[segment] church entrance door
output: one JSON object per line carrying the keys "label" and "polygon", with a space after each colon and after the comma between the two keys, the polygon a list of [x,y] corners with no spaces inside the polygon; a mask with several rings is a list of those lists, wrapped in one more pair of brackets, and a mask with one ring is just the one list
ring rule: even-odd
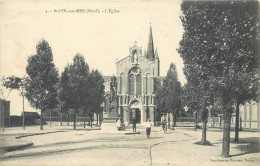
{"label": "church entrance door", "polygon": [[130,118],[132,124],[134,118],[136,121],[136,123],[141,123],[141,112],[139,108],[134,108],[136,109],[131,109],[131,118],[130,116],[131,120]]}
{"label": "church entrance door", "polygon": [[132,124],[133,120],[134,119],[135,119],[136,123],[141,123],[141,108],[140,110],[141,106],[141,103],[138,101],[136,100],[132,102],[130,106],[130,121]]}

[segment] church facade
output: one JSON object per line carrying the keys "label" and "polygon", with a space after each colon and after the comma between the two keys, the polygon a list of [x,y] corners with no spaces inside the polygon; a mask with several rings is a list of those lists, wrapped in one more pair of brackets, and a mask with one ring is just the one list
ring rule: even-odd
{"label": "church facade", "polygon": [[153,124],[156,120],[157,115],[155,98],[155,94],[156,88],[161,85],[161,80],[165,77],[160,77],[160,62],[158,53],[156,48],[155,50],[154,48],[152,30],[151,26],[150,29],[147,50],[143,52],[142,48],[135,43],[132,47],[129,47],[129,55],[122,59],[116,62],[116,76],[110,77],[104,77],[105,81],[105,97],[103,119],[115,117],[120,118],[122,122],[126,125],[130,125],[135,118],[136,123],[142,124],[149,119]]}

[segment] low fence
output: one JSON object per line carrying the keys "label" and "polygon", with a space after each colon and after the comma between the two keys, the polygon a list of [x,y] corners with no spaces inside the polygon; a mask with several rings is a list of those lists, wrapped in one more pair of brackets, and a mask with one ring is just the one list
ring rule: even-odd
{"label": "low fence", "polygon": [[176,120],[176,122],[195,122],[195,118],[193,117],[177,117]]}
{"label": "low fence", "polygon": [[[69,122],[73,122],[74,120],[73,116],[71,115],[72,116],[67,117],[69,116],[63,116],[62,118],[59,116],[50,116],[52,117],[48,116],[44,116],[43,119],[45,121],[56,121]],[[76,117],[76,121],[79,122],[84,122],[84,117]],[[85,117],[85,121],[87,122],[89,121],[89,117]],[[93,116],[92,121],[93,122],[95,120]]]}
{"label": "low fence", "polygon": [[[66,125],[73,126],[74,122],[74,120],[73,115],[68,115],[70,116],[64,115],[64,117],[63,115],[61,119],[61,116],[45,116],[43,117],[43,121],[47,123],[47,124],[51,126],[55,126]],[[83,125],[85,120],[85,124],[88,125],[89,125],[89,117],[76,117],[76,125]],[[97,124],[96,120],[97,119],[93,117],[92,120],[92,125],[96,125]],[[100,123],[101,122],[97,123],[100,124]],[[61,123],[62,121],[62,125]]]}

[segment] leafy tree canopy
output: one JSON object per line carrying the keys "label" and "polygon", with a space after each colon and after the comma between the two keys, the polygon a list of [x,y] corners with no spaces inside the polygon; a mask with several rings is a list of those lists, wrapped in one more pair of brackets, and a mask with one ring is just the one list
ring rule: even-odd
{"label": "leafy tree canopy", "polygon": [[58,103],[57,94],[57,84],[59,80],[58,77],[58,72],[53,62],[53,57],[51,48],[46,40],[42,39],[38,44],[36,47],[37,52],[36,55],[30,56],[28,59],[28,63],[26,69],[26,71],[29,77],[28,78],[28,82],[26,88],[26,96],[30,103],[33,108],[44,110],[54,108],[57,104]]}

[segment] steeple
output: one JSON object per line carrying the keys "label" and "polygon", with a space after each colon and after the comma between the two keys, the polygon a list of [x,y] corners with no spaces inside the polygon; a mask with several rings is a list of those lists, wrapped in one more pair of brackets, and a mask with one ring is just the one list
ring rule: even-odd
{"label": "steeple", "polygon": [[152,33],[152,28],[150,23],[150,31],[148,41],[147,53],[146,57],[151,60],[154,60],[155,57],[154,52],[153,38]]}
{"label": "steeple", "polygon": [[157,49],[156,47],[155,54],[155,59],[159,59]]}

